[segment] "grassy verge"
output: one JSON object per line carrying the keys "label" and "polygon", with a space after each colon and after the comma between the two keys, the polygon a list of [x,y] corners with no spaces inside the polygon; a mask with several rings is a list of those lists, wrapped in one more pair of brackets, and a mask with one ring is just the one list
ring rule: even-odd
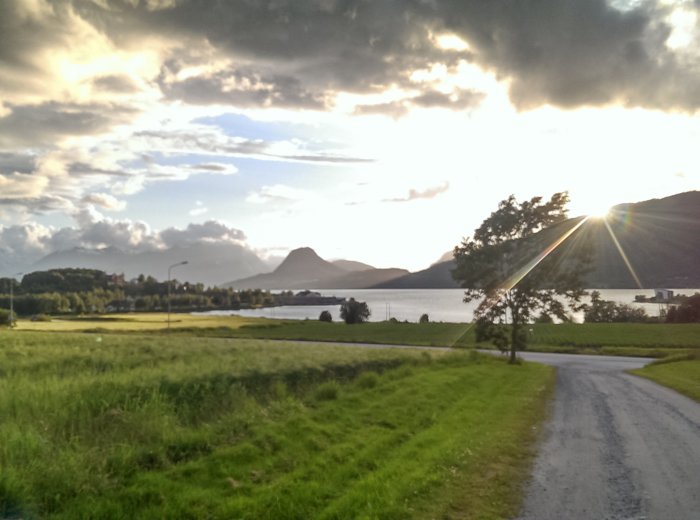
{"label": "grassy verge", "polygon": [[658,361],[643,368],[631,371],[631,373],[644,377],[671,388],[697,401],[700,401],[700,358],[697,353]]}
{"label": "grassy verge", "polygon": [[79,518],[416,518],[439,517],[502,518],[516,513],[522,480],[527,475],[535,426],[540,419],[553,382],[551,368],[535,365],[508,366],[499,360],[466,353],[447,355],[412,352],[183,337],[17,333],[0,333],[0,517]]}

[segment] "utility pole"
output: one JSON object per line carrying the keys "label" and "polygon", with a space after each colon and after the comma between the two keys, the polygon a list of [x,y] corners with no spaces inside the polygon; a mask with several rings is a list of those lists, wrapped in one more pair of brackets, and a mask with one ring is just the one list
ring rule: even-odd
{"label": "utility pole", "polygon": [[168,310],[167,319],[167,329],[168,333],[170,332],[171,312],[171,270],[176,267],[188,264],[188,261],[185,260],[171,265],[168,268],[167,298],[167,306]]}

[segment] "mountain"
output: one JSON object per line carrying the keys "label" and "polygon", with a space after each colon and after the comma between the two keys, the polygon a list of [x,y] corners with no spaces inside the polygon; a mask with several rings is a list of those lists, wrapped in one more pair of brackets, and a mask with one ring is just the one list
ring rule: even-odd
{"label": "mountain", "polygon": [[[643,288],[689,288],[700,287],[700,192],[694,191],[636,203],[621,204],[612,208],[606,219],[590,219],[581,228],[578,247],[586,245],[593,248],[594,254],[593,269],[586,278],[586,285],[590,288],[638,288],[635,274]],[[451,278],[451,271],[454,267],[454,261],[445,261],[433,265],[427,269],[376,285],[375,288],[456,288],[460,286]],[[545,230],[538,239],[548,238],[553,241],[556,237],[552,230]],[[624,252],[632,272],[619,250]],[[576,219],[569,219],[565,225],[570,226]]]}
{"label": "mountain", "polygon": [[[700,191],[694,191],[632,204],[622,204],[614,207],[607,218],[610,228],[642,286],[646,288],[691,288],[700,287]],[[594,234],[596,257],[593,271],[588,278],[591,287],[602,288],[637,288],[636,281],[603,221],[593,221],[599,230]]]}
{"label": "mountain", "polygon": [[233,277],[245,277],[268,269],[267,265],[255,253],[237,244],[203,242],[185,246],[178,246],[167,249],[135,253],[125,252],[115,248],[91,249],[78,248],[52,253],[42,258],[29,268],[33,271],[65,267],[100,269],[108,273],[123,273],[129,279],[141,274],[149,275],[164,281],[167,277],[168,266],[184,260],[188,261],[187,265],[180,266],[172,272],[172,277],[177,279],[203,283],[207,285],[215,285]]}
{"label": "mountain", "polygon": [[304,247],[290,252],[283,262],[271,273],[262,274],[226,283],[223,287],[232,287],[238,289],[260,288],[269,290],[274,289],[344,289],[367,288],[382,282],[408,274],[408,271],[401,269],[376,269],[363,263],[344,260],[331,262],[322,259],[312,248]]}
{"label": "mountain", "polygon": [[454,261],[450,260],[434,264],[428,268],[423,270],[377,284],[372,288],[401,289],[410,289],[414,288],[418,289],[429,288],[437,289],[450,288],[459,288],[459,284],[452,278],[451,271],[455,266]]}
{"label": "mountain", "polygon": [[350,272],[359,271],[365,271],[371,269],[376,269],[373,266],[360,262],[340,259],[331,261],[332,264],[342,268],[343,269]]}

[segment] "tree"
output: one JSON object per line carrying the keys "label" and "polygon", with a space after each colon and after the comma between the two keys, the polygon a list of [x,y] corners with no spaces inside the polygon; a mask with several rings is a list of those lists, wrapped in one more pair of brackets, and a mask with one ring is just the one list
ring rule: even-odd
{"label": "tree", "polygon": [[620,304],[610,301],[602,300],[598,291],[591,291],[590,304],[586,306],[584,313],[584,321],[587,323],[595,323],[648,322],[650,319],[643,308],[636,308],[626,304]]}
{"label": "tree", "polygon": [[426,312],[425,314],[422,314],[419,319],[419,323],[422,324],[429,323],[430,321],[429,316]]}
{"label": "tree", "polygon": [[480,340],[489,339],[503,350],[509,351],[511,364],[516,361],[516,351],[526,349],[527,337],[524,325],[531,321],[539,310],[541,316],[552,316],[564,321],[568,320],[567,309],[563,299],[574,312],[581,309],[580,301],[584,293],[582,276],[590,269],[591,251],[579,237],[584,219],[568,219],[565,207],[569,200],[568,193],[556,193],[545,203],[540,196],[519,203],[513,195],[500,202],[498,208],[475,231],[472,237],[464,238],[454,251],[456,266],[452,273],[465,289],[464,302],[481,300],[475,312]]}
{"label": "tree", "polygon": [[362,323],[368,319],[371,313],[371,312],[366,303],[357,301],[353,297],[341,304],[340,309],[340,317],[344,320],[346,324],[351,324]]}
{"label": "tree", "polygon": [[319,317],[319,321],[326,322],[332,322],[332,317],[331,313],[327,310],[323,310],[320,314]]}

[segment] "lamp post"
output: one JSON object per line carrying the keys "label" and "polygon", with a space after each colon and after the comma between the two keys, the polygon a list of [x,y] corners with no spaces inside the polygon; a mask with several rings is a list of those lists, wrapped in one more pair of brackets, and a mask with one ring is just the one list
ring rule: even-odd
{"label": "lamp post", "polygon": [[171,304],[171,270],[176,267],[188,264],[188,261],[185,260],[171,265],[168,268],[168,273],[167,296],[167,305],[168,309],[167,324],[167,331],[170,332],[170,326]]}
{"label": "lamp post", "polygon": [[13,289],[15,277],[24,275],[20,272],[13,275],[10,280],[10,311],[9,326],[11,330],[14,326],[14,317],[13,294]]}

